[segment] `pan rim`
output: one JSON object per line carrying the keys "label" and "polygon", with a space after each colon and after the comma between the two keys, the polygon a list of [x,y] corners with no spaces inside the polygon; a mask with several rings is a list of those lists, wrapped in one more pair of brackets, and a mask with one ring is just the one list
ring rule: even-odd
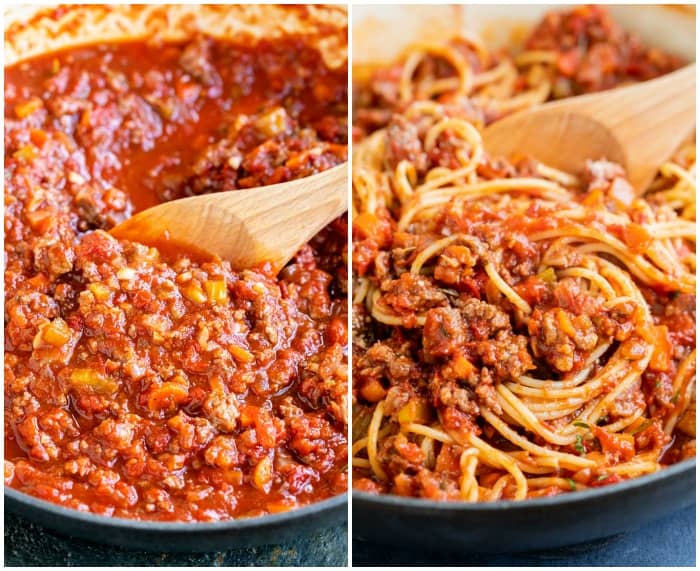
{"label": "pan rim", "polygon": [[447,513],[459,512],[470,513],[525,511],[581,504],[590,500],[604,498],[647,487],[696,470],[696,458],[691,458],[665,468],[656,472],[614,484],[597,488],[590,488],[572,493],[560,494],[552,497],[536,498],[517,501],[513,500],[501,500],[493,502],[474,503],[455,501],[440,501],[386,494],[374,494],[352,489],[353,508],[357,503],[392,508],[401,508],[432,512],[439,511]]}

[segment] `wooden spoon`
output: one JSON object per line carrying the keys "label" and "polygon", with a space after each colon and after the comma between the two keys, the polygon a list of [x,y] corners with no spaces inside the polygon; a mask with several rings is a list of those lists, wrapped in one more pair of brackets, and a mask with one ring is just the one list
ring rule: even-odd
{"label": "wooden spoon", "polygon": [[516,153],[525,153],[548,165],[574,174],[581,172],[588,159],[606,159],[620,164],[627,172],[631,184],[640,193],[646,189],[658,171],[658,167],[692,134],[695,126],[695,63],[665,76],[630,86],[541,105],[515,114],[493,123],[484,132],[485,149],[492,155],[510,156]]}
{"label": "wooden spoon", "polygon": [[170,252],[179,250],[200,258],[212,258],[216,256],[229,261],[234,269],[245,269],[267,261],[278,272],[305,243],[335,218],[347,210],[348,180],[348,166],[343,164],[318,174],[293,181],[252,189],[213,193],[166,202],[141,212],[113,228],[110,232],[115,238],[131,240],[161,248]]}

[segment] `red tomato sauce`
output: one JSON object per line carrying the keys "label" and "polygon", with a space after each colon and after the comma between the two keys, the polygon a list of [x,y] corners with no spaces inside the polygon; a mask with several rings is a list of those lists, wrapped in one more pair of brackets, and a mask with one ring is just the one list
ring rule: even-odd
{"label": "red tomato sauce", "polygon": [[347,157],[347,68],[328,69],[317,51],[298,38],[241,45],[201,37],[184,44],[151,45],[143,42],[91,46],[47,55],[5,69],[5,483],[12,488],[70,508],[121,517],[156,520],[213,521],[284,511],[344,492],[347,487],[346,391],[347,387],[347,222],[343,216],[324,229],[275,277],[265,266],[235,273],[225,261],[199,262],[189,256],[112,238],[106,231],[137,211],[165,200],[208,192],[243,189],[307,176],[344,162]]}

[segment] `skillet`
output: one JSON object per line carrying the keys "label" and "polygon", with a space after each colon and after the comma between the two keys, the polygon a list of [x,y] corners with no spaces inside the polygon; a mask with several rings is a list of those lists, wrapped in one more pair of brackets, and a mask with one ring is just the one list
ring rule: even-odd
{"label": "skillet", "polygon": [[441,502],[387,495],[377,495],[356,491],[352,493],[354,539],[406,548],[460,552],[501,553],[528,551],[582,543],[630,531],[692,505],[695,501],[696,477],[696,459],[690,459],[657,472],[608,486],[578,491],[547,498],[475,504],[456,502]]}
{"label": "skillet", "polygon": [[[288,35],[303,35],[309,45],[318,48],[330,69],[345,64],[347,57],[347,10],[341,6],[304,8],[264,5],[231,6],[177,5],[75,5],[62,7],[16,6],[5,9],[5,65],[9,66],[34,56],[80,45],[157,37],[165,42],[185,40],[201,32],[217,38],[241,37],[260,38],[276,38]],[[140,550],[182,552],[220,550],[253,545],[276,544],[315,530],[347,521],[347,493],[285,513],[217,522],[157,522],[108,517],[65,508],[5,487],[5,506],[7,510],[60,533],[92,541]]]}
{"label": "skillet", "polygon": [[[476,504],[457,502],[449,503],[387,495],[380,496],[358,491],[352,491],[353,521],[353,539],[415,550],[488,553],[508,553],[558,547],[591,541],[633,530],[691,505],[695,502],[696,460],[692,458],[655,473],[605,487],[589,489],[548,498]],[[481,37],[490,49],[516,42],[548,9],[566,10],[566,5],[540,5],[472,4],[456,6],[392,6],[360,5],[353,8],[353,66],[361,69],[362,65],[394,60],[408,43],[421,40],[432,41],[465,32]],[[648,43],[681,55],[691,61],[695,61],[695,9],[687,6],[608,6],[613,17],[627,29],[634,30]]]}
{"label": "skillet", "polygon": [[62,507],[7,487],[5,491],[5,509],[62,534],[87,540],[136,550],[178,552],[195,552],[216,551],[249,546],[282,543],[322,528],[340,524],[347,520],[347,493],[283,513],[250,518],[244,518],[218,522],[169,522],[143,521],[97,515]]}

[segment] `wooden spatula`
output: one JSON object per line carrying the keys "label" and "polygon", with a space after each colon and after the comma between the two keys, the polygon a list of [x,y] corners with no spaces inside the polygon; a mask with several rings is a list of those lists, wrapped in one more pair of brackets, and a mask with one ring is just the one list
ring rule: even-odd
{"label": "wooden spatula", "polygon": [[641,193],[649,184],[660,166],[695,129],[695,85],[696,65],[692,64],[665,76],[630,86],[541,105],[512,115],[490,125],[484,132],[485,149],[493,155],[509,156],[515,153],[525,153],[551,166],[572,173],[580,172],[588,159],[606,159],[618,163],[626,169],[630,182]]}
{"label": "wooden spatula", "polygon": [[114,237],[162,247],[171,252],[178,249],[202,257],[218,256],[222,259],[230,261],[234,269],[244,269],[268,261],[276,271],[280,270],[304,244],[332,220],[347,210],[348,180],[347,163],[315,175],[288,182],[252,189],[222,192],[190,197],[161,204],[143,211],[115,227],[110,232]]}

